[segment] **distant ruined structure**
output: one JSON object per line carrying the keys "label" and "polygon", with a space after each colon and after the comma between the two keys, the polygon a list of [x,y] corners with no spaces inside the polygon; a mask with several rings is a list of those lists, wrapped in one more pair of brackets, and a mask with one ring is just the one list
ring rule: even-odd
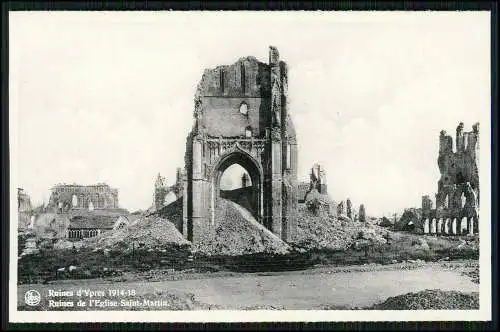
{"label": "distant ruined structure", "polygon": [[316,163],[311,167],[310,180],[307,186],[305,181],[298,184],[298,203],[304,203],[310,212],[312,212],[316,215],[331,216],[335,216],[337,215],[336,211],[337,207],[336,203],[330,197],[327,190],[327,184],[325,171],[322,165]]}
{"label": "distant ruined structure", "polygon": [[32,209],[30,197],[22,188],[18,188],[18,212],[31,212]]}
{"label": "distant ruined structure", "polygon": [[30,197],[22,188],[18,188],[18,192],[17,196],[18,202],[18,226],[22,228],[30,227],[29,226],[31,221],[32,211],[33,211],[31,203]]}
{"label": "distant ruined structure", "polygon": [[122,228],[130,222],[126,219],[130,217],[126,215],[123,216],[109,215],[91,215],[87,216],[74,216],[71,220],[67,228],[67,238],[72,239],[83,239],[97,236],[109,230]]}
{"label": "distant ruined structure", "polygon": [[310,190],[316,189],[320,194],[327,194],[327,187],[325,171],[323,166],[317,163],[315,163],[311,169],[310,180]]}
{"label": "distant ruined structure", "polygon": [[347,199],[346,202],[346,213],[348,218],[353,219],[353,209],[351,201],[348,197]]}
{"label": "distant ruined structure", "polygon": [[361,204],[359,208],[359,221],[362,222],[366,222],[366,214],[364,204]]}
{"label": "distant ruined structure", "polygon": [[153,201],[154,210],[158,210],[176,200],[183,195],[183,172],[181,168],[177,168],[176,173],[176,181],[174,185],[170,186],[167,185],[165,177],[163,177],[158,173],[154,186]]}
{"label": "distant ruined structure", "polygon": [[344,201],[340,201],[337,206],[337,215],[339,216],[341,215],[345,215],[345,210]]}
{"label": "distant ruined structure", "polygon": [[250,179],[247,173],[243,173],[242,177],[241,178],[241,186],[242,188],[246,188],[250,183]]}
{"label": "distant ruined structure", "polygon": [[110,187],[110,186],[104,183],[99,183],[95,185],[88,185],[88,186],[73,184],[59,184],[51,188],[51,195],[47,206],[47,210],[59,213],[63,213],[75,210],[89,210],[91,211],[95,209],[119,209],[118,194],[118,190]]}
{"label": "distant ruined structure", "polygon": [[422,228],[424,233],[441,234],[461,234],[466,233],[471,234],[478,233],[479,207],[479,176],[478,172],[479,166],[479,123],[473,124],[471,132],[464,132],[464,124],[460,123],[456,129],[455,152],[453,148],[453,138],[447,134],[444,130],[440,132],[439,143],[438,165],[441,175],[438,184],[438,191],[436,195],[436,208],[432,208],[432,201],[428,195],[422,196]]}
{"label": "distant ruined structure", "polygon": [[309,177],[309,181],[304,181],[298,182],[297,187],[297,197],[299,203],[305,203],[307,195],[312,191],[315,190],[320,194],[324,195],[328,195],[327,186],[326,176],[325,171],[323,166],[317,163],[316,163],[311,167],[311,171]]}
{"label": "distant ruined structure", "polygon": [[162,177],[159,172],[158,174],[154,185],[153,203],[156,210],[160,209],[164,204],[166,193],[167,195],[167,189],[165,183],[166,182],[165,177]]}
{"label": "distant ruined structure", "polygon": [[286,63],[280,60],[278,49],[272,46],[269,49],[269,63],[263,63],[252,57],[245,57],[232,64],[205,70],[197,89],[194,100],[194,124],[186,143],[183,207],[182,233],[191,241],[197,242],[206,237],[214,236],[216,215],[220,194],[220,181],[223,173],[230,165],[239,164],[248,172],[252,185],[244,189],[248,194],[252,216],[284,241],[294,240],[296,229],[297,205],[297,141],[294,127],[288,109],[288,69]]}

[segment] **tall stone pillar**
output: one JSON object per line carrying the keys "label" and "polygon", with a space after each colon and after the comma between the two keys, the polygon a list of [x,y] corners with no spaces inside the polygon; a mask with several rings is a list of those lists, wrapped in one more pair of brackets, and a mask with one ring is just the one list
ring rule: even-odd
{"label": "tall stone pillar", "polygon": [[275,234],[281,238],[282,234],[282,184],[281,161],[281,141],[273,141],[271,149],[272,159],[272,180],[271,184],[272,192],[272,201],[273,205],[272,210],[272,230]]}
{"label": "tall stone pillar", "polygon": [[199,139],[195,138],[193,140],[192,167],[192,211],[191,218],[193,234],[192,235],[192,241],[196,243],[199,239],[201,234],[207,225],[204,224],[203,201],[204,201],[203,192],[204,187],[203,184],[202,161],[202,143]]}
{"label": "tall stone pillar", "polygon": [[182,227],[180,230],[185,238],[189,237],[188,236],[188,185],[187,181],[186,170],[183,170],[181,175],[182,179],[183,187],[183,210]]}
{"label": "tall stone pillar", "polygon": [[281,100],[282,96],[281,89],[281,79],[279,61],[279,54],[277,49],[271,46],[269,52],[269,58],[271,86],[271,162],[271,183],[272,199],[271,224],[272,230],[277,236],[282,237],[282,184],[283,186],[282,177],[282,148],[281,115],[282,117]]}
{"label": "tall stone pillar", "polygon": [[282,163],[281,167],[282,171],[283,190],[282,195],[282,239],[286,241],[292,241],[295,237],[297,220],[297,147],[295,130],[288,114],[288,68],[285,62],[281,61],[279,63],[280,72],[281,94],[281,131]]}
{"label": "tall stone pillar", "polygon": [[465,140],[463,131],[464,125],[462,122],[460,122],[456,129],[456,148],[457,152],[463,152],[465,149]]}

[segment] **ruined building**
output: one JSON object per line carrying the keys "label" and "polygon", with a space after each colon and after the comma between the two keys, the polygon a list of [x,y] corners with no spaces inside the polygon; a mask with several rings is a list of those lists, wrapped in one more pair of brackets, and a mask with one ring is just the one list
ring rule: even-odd
{"label": "ruined building", "polygon": [[244,173],[241,178],[241,187],[244,188],[245,188],[250,185],[250,179],[247,173]]}
{"label": "ruined building", "polygon": [[94,215],[90,216],[74,216],[71,220],[67,228],[67,238],[72,239],[80,239],[94,237],[113,229],[123,228],[129,222],[124,222],[121,220],[126,220],[130,216],[124,215],[125,216],[107,215]]}
{"label": "ruined building", "polygon": [[32,209],[30,197],[22,188],[18,188],[18,212],[31,212]]}
{"label": "ruined building", "polygon": [[359,208],[359,221],[362,222],[366,222],[366,213],[365,209],[364,204],[361,204]]}
{"label": "ruined building", "polygon": [[196,242],[206,235],[213,236],[220,192],[220,180],[223,173],[228,167],[236,163],[243,167],[249,174],[252,185],[247,188],[254,218],[282,239],[288,241],[294,239],[296,228],[297,202],[297,141],[293,124],[288,109],[288,71],[286,63],[280,60],[279,53],[275,47],[269,47],[269,63],[263,63],[252,57],[241,58],[233,64],[205,70],[197,89],[194,101],[194,125],[187,139],[185,161],[183,217],[182,232],[190,240]]}
{"label": "ruined building", "polygon": [[177,168],[176,171],[176,180],[174,185],[167,187],[167,195],[170,193],[175,194],[175,197],[178,198],[182,197],[184,191],[183,189],[185,177],[185,172],[182,168]]}
{"label": "ruined building", "polygon": [[436,208],[432,209],[432,201],[428,195],[422,196],[422,227],[425,233],[461,234],[466,232],[471,234],[478,232],[479,204],[479,176],[478,172],[479,164],[479,123],[473,124],[471,132],[464,132],[464,124],[460,123],[456,130],[455,151],[453,147],[453,138],[447,134],[444,130],[440,132],[439,143],[438,165],[441,175],[438,184],[438,191],[436,195]]}
{"label": "ruined building", "polygon": [[22,188],[18,188],[18,192],[17,196],[18,202],[18,226],[22,228],[24,228],[28,227],[31,221],[32,209],[32,207],[30,197]]}
{"label": "ruined building", "polygon": [[348,218],[353,219],[353,209],[351,201],[348,197],[347,199],[346,202],[346,213]]}
{"label": "ruined building", "polygon": [[181,168],[177,168],[176,173],[176,181],[174,185],[170,186],[167,185],[165,177],[162,177],[159,172],[154,185],[153,200],[153,205],[155,210],[158,210],[176,200],[182,196],[183,192],[183,173]]}
{"label": "ruined building", "polygon": [[337,206],[337,216],[339,216],[339,217],[346,214],[345,208],[344,201],[340,201]]}
{"label": "ruined building", "polygon": [[310,180],[310,190],[316,189],[320,194],[327,194],[327,187],[325,171],[323,166],[317,163],[316,162],[311,169]]}
{"label": "ruined building", "polygon": [[331,216],[337,216],[337,204],[332,200],[328,194],[327,189],[326,175],[323,166],[317,163],[316,163],[311,167],[310,180],[308,186],[304,185],[307,183],[303,182],[298,184],[298,203],[305,203],[308,210],[316,215]]}
{"label": "ruined building", "polygon": [[72,184],[59,184],[51,188],[51,194],[47,208],[50,211],[59,213],[63,213],[75,210],[89,210],[91,211],[95,209],[119,209],[118,194],[118,190],[110,187],[110,186],[104,183],[97,183],[99,184],[86,186],[82,185]]}
{"label": "ruined building", "polygon": [[328,195],[327,188],[327,184],[325,171],[323,166],[315,162],[311,168],[310,177],[309,181],[304,181],[298,182],[297,187],[298,187],[297,194],[299,203],[304,203],[308,194],[312,191],[315,190],[320,194],[324,195]]}
{"label": "ruined building", "polygon": [[153,197],[154,201],[153,203],[156,210],[160,209],[164,204],[166,193],[167,195],[167,189],[165,183],[165,178],[160,175],[160,173],[158,173],[154,186],[154,192]]}

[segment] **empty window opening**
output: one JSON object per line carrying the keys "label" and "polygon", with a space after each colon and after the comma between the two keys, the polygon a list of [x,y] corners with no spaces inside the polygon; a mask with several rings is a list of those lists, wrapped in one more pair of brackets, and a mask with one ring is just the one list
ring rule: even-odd
{"label": "empty window opening", "polygon": [[244,63],[241,63],[241,68],[240,66],[241,72],[241,86],[243,94],[246,92],[246,87],[245,82],[246,78],[245,77],[245,68]]}
{"label": "empty window opening", "polygon": [[224,93],[224,72],[221,68],[220,73],[220,80],[219,85],[220,83],[220,89],[221,93]]}
{"label": "empty window opening", "polygon": [[252,131],[251,127],[247,127],[245,130],[245,137],[249,138],[252,137]]}
{"label": "empty window opening", "polygon": [[248,106],[247,104],[243,102],[240,106],[240,113],[244,115],[248,115]]}

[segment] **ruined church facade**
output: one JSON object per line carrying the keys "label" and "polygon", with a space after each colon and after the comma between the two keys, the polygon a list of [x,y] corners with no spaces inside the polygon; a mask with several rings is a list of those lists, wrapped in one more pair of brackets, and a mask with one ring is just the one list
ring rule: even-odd
{"label": "ruined church facade", "polygon": [[59,184],[51,188],[51,195],[48,202],[47,209],[54,212],[63,213],[73,210],[115,209],[119,208],[118,190],[104,183],[99,183],[94,185],[63,184]]}
{"label": "ruined church facade", "polygon": [[263,63],[252,57],[241,58],[233,64],[205,70],[196,92],[194,103],[194,125],[186,141],[183,205],[183,221],[182,230],[187,239],[196,242],[205,236],[210,236],[216,228],[215,214],[220,193],[220,182],[223,172],[231,165],[238,164],[244,168],[250,176],[253,217],[283,240],[290,241],[295,237],[297,206],[297,141],[295,131],[288,109],[288,69],[286,63],[280,60],[278,50],[274,47],[269,47],[269,63]]}
{"label": "ruined church facade", "polygon": [[436,196],[436,205],[434,210],[431,198],[427,195],[422,197],[422,216],[424,233],[459,234],[466,233],[473,234],[478,232],[479,208],[479,197],[480,193],[479,184],[479,123],[474,124],[469,132],[464,132],[464,124],[460,123],[456,129],[455,150],[453,146],[453,138],[444,131],[440,131],[439,142],[439,153],[437,161],[441,176],[438,182],[438,190]]}

